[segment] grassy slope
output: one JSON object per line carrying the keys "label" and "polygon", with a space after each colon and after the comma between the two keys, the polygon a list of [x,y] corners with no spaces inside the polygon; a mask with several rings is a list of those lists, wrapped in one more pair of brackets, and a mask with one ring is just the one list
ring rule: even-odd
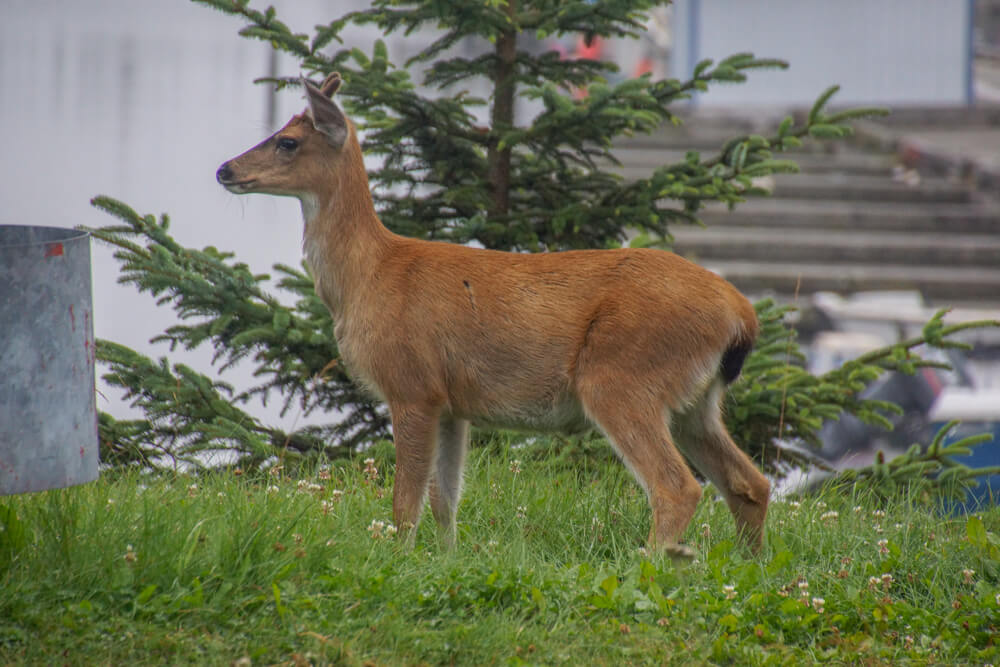
{"label": "grassy slope", "polygon": [[894,664],[903,661],[950,663],[1000,661],[993,643],[1000,620],[1000,511],[992,510],[975,519],[938,517],[905,497],[881,507],[872,497],[846,498],[830,494],[800,503],[774,502],[764,552],[755,559],[732,546],[732,523],[724,504],[705,497],[687,538],[701,553],[694,563],[679,569],[639,551],[649,523],[645,500],[620,466],[595,463],[572,470],[544,462],[525,462],[513,473],[510,459],[473,453],[460,515],[460,545],[454,553],[441,552],[428,511],[414,551],[406,554],[394,539],[372,539],[370,522],[391,518],[391,482],[382,471],[369,483],[360,460],[332,470],[331,480],[307,476],[318,488],[300,487],[298,479],[250,479],[233,475],[153,480],[131,475],[106,475],[99,482],[71,489],[4,499],[29,533],[12,561],[0,542],[0,663],[271,663],[281,661],[460,664],[785,663],[824,660]]}

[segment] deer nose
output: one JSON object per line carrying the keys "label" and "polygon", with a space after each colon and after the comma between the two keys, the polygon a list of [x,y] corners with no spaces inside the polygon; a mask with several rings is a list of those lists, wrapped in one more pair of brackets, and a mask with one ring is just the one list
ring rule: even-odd
{"label": "deer nose", "polygon": [[233,173],[230,167],[228,162],[225,163],[217,170],[216,175],[217,181],[221,184],[225,184],[233,179]]}

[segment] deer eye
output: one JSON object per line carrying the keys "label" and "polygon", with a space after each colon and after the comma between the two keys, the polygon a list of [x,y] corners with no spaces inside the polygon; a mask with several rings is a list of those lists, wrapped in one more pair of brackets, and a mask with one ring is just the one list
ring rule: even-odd
{"label": "deer eye", "polygon": [[277,142],[278,149],[291,152],[297,149],[299,145],[298,141],[294,139],[285,137],[286,138],[279,138]]}

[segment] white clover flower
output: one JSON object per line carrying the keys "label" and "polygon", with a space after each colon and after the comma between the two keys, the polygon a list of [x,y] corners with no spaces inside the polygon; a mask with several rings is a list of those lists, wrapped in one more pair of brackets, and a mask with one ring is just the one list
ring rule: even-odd
{"label": "white clover flower", "polygon": [[323,487],[321,485],[313,483],[307,480],[299,480],[297,483],[297,489],[299,492],[306,493],[318,492],[323,490]]}
{"label": "white clover flower", "polygon": [[734,584],[728,584],[722,586],[726,599],[730,600],[736,598],[736,588]]}
{"label": "white clover flower", "polygon": [[821,520],[831,520],[839,518],[839,513],[836,511],[827,511],[820,516]]}
{"label": "white clover flower", "polygon": [[377,477],[378,471],[377,467],[374,464],[374,458],[366,458],[364,461],[365,467],[363,471],[366,477],[369,481],[373,481]]}
{"label": "white clover flower", "polygon": [[973,584],[973,576],[975,575],[975,571],[967,568],[962,570],[963,580],[965,584]]}
{"label": "white clover flower", "polygon": [[367,530],[369,531],[373,539],[391,538],[397,533],[397,529],[393,524],[378,520],[373,519]]}
{"label": "white clover flower", "polygon": [[513,459],[510,464],[510,471],[515,475],[521,472],[521,461],[518,459]]}
{"label": "white clover flower", "polygon": [[824,598],[818,597],[814,597],[810,600],[814,609],[817,613],[824,613],[824,606],[825,602]]}

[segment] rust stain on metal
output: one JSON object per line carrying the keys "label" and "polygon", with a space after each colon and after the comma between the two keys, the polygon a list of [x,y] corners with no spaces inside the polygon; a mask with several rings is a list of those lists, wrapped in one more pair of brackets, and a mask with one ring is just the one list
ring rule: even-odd
{"label": "rust stain on metal", "polygon": [[63,244],[58,242],[46,244],[45,258],[64,255],[64,249]]}

